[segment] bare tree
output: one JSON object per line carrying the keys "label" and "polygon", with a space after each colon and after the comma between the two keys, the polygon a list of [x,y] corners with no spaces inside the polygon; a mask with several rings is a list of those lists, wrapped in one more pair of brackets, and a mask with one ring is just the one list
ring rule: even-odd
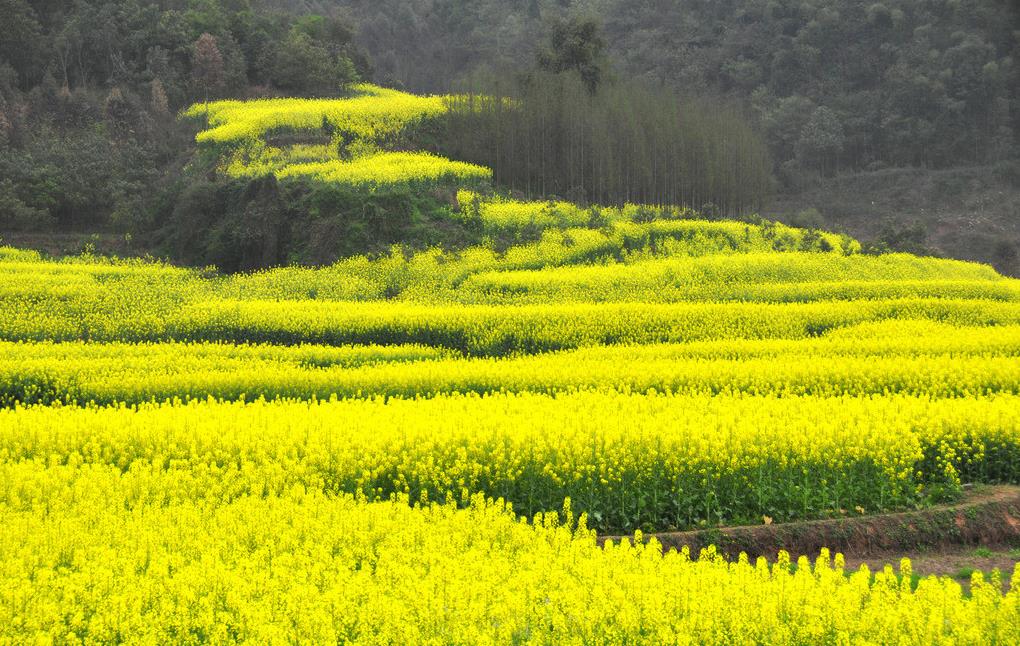
{"label": "bare tree", "polygon": [[208,33],[204,33],[195,41],[192,57],[192,78],[204,101],[208,102],[210,96],[214,95],[223,88],[225,81],[225,73],[224,62],[215,37]]}

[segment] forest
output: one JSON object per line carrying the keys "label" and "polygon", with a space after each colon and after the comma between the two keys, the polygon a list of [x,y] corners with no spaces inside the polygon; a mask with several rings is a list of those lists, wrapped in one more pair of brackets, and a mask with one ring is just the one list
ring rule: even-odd
{"label": "forest", "polygon": [[[527,108],[507,110],[505,100],[463,102],[429,130],[416,130],[417,144],[493,168],[495,185],[528,198],[566,198],[589,203],[676,203],[710,213],[747,217],[765,210],[794,224],[839,227],[888,247],[935,253],[924,232],[944,223],[923,221],[923,205],[873,221],[838,221],[840,205],[798,196],[840,180],[913,168],[930,174],[978,167],[980,180],[951,190],[972,202],[996,193],[1005,196],[992,208],[1002,216],[965,251],[948,251],[994,263],[1002,270],[1020,271],[1020,230],[1009,226],[1020,180],[1017,139],[1020,112],[1020,8],[1006,0],[888,0],[871,4],[846,0],[640,0],[434,0],[324,1],[196,0],[61,3],[0,0],[0,184],[0,236],[50,240],[91,236],[121,252],[218,261],[217,254],[179,247],[183,205],[235,239],[247,236],[245,210],[252,194],[279,193],[279,188],[227,181],[192,146],[195,125],[177,115],[193,103],[229,97],[340,96],[360,80],[414,92],[500,97]],[[447,196],[368,197],[385,211],[406,219],[409,198],[425,214],[443,206]],[[364,209],[356,195],[334,206],[337,217]],[[411,244],[436,242],[418,226],[402,234]],[[307,212],[314,197],[290,195],[291,211]],[[882,184],[870,198],[888,202],[896,189]],[[354,241],[342,249],[368,250]]]}
{"label": "forest", "polygon": [[[358,24],[363,46],[374,62],[378,81],[400,83],[417,92],[434,90],[480,66],[498,69],[528,64],[533,49],[541,47],[547,21],[571,15],[598,16],[607,58],[620,78],[641,78],[653,86],[667,86],[683,96],[710,94],[732,97],[743,102],[767,137],[776,166],[807,166],[827,173],[897,165],[948,166],[962,163],[996,161],[1008,156],[1019,121],[1020,72],[1018,68],[1020,9],[1010,0],[888,0],[882,3],[847,0],[521,0],[516,2],[447,0],[382,0],[378,2],[340,2]],[[335,3],[293,2],[291,6],[329,7]]]}

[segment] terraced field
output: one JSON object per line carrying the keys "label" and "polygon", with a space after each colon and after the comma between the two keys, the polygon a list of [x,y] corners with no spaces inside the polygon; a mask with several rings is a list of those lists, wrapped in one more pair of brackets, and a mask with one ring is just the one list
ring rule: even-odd
{"label": "terraced field", "polygon": [[[963,482],[1020,482],[1020,284],[982,265],[899,254],[865,256],[849,237],[770,224],[700,220],[681,208],[584,209],[564,203],[523,203],[463,190],[458,215],[486,230],[529,232],[518,244],[350,258],[325,268],[284,268],[234,277],[152,263],[91,258],[45,259],[30,251],[0,250],[0,640],[45,642],[642,643],[1013,643],[1020,639],[1020,592],[976,575],[967,596],[953,580],[929,578],[913,587],[909,562],[881,571],[845,571],[841,555],[727,562],[714,554],[667,553],[640,533],[905,510],[955,499]],[[228,165],[240,144],[254,146],[276,128],[330,124],[375,144],[443,104],[367,89],[346,102],[211,104],[200,144],[223,146]],[[595,533],[640,535],[600,548]]]}

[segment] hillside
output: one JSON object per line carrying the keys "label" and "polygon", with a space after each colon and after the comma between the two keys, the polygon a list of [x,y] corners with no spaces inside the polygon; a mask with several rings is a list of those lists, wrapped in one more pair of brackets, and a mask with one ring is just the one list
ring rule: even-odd
{"label": "hillside", "polygon": [[[791,224],[843,230],[866,244],[978,260],[1015,275],[1018,105],[1020,98],[1020,11],[1007,0],[772,1],[492,0],[237,0],[232,2],[83,0],[74,4],[2,0],[0,10],[7,19],[0,41],[0,238],[40,249],[76,252],[91,248],[237,271],[291,263],[328,264],[341,257],[384,250],[394,243],[455,247],[477,242],[461,230],[437,230],[443,203],[391,194],[364,203],[331,195],[313,204],[242,178],[216,178],[194,152],[192,123],[174,118],[193,103],[224,99],[299,97],[337,98],[360,82],[427,93],[526,96],[543,74],[571,80],[592,91],[592,102],[575,94],[497,129],[484,119],[426,133],[413,147],[491,168],[497,185],[526,198],[623,205],[627,201],[679,204],[706,214],[746,217],[758,213]],[[309,226],[320,245],[289,239],[286,224],[301,212],[332,210],[332,225]],[[336,225],[358,211],[376,213],[383,224]],[[257,216],[248,208],[255,197],[271,206]],[[253,248],[275,235],[274,249]],[[798,217],[814,208],[822,219]]]}
{"label": "hillside", "polygon": [[762,211],[763,215],[806,226],[814,226],[845,231],[858,238],[901,250],[989,263],[1005,274],[1020,277],[1020,183],[999,168],[985,166],[935,170],[913,169],[891,169],[837,177],[774,198]]}
{"label": "hillside", "polygon": [[[843,555],[829,553],[727,561],[711,548],[698,555],[643,541],[644,533],[829,518],[918,509],[958,499],[966,483],[1020,482],[1020,283],[983,264],[894,253],[871,253],[847,235],[765,221],[708,220],[682,207],[599,207],[515,200],[492,189],[487,168],[412,149],[394,133],[417,127],[441,101],[365,86],[356,96],[322,101],[277,99],[196,104],[199,150],[218,177],[242,176],[281,200],[299,190],[375,198],[404,191],[446,202],[435,223],[469,235],[461,245],[354,255],[323,267],[292,266],[235,274],[87,255],[51,259],[29,250],[0,246],[0,566],[9,603],[0,604],[0,638],[74,641],[416,643],[755,643],[1015,641],[1020,632],[1017,585],[1003,592],[1003,572],[975,573],[966,593],[952,578],[912,578],[911,563],[849,571]],[[604,534],[633,537],[600,544]]]}

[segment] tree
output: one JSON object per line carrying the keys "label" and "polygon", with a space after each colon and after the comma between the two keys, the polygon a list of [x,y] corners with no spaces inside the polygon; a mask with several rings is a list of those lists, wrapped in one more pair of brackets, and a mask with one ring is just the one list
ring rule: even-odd
{"label": "tree", "polygon": [[24,0],[0,0],[0,16],[4,17],[0,30],[0,61],[6,61],[17,71],[21,83],[28,87],[39,80],[39,72],[45,71],[45,67],[41,65],[40,44],[45,42],[42,36],[42,29],[30,4]]}
{"label": "tree", "polygon": [[2,179],[0,183],[0,228],[14,230],[26,230],[41,229],[52,224],[52,220],[46,211],[26,204],[17,194],[17,185],[10,179]]}
{"label": "tree", "polygon": [[119,86],[111,89],[104,102],[104,115],[106,119],[112,123],[119,125],[124,125],[131,119],[132,107],[130,103],[124,96]]}
{"label": "tree", "polygon": [[838,158],[844,147],[845,138],[842,126],[838,117],[833,111],[824,106],[820,106],[814,111],[802,130],[797,143],[797,156],[803,163],[816,165],[825,174],[831,174],[836,168],[838,164]]}
{"label": "tree", "polygon": [[792,159],[796,153],[796,145],[807,123],[816,109],[815,105],[809,98],[798,95],[777,99],[764,88],[758,88],[752,98],[769,141],[770,147],[777,161],[781,163]]}
{"label": "tree", "polygon": [[1,96],[0,99],[0,149],[1,149],[7,146],[10,140],[10,135],[12,130],[12,126],[6,115],[5,106]]}
{"label": "tree", "polygon": [[248,84],[247,63],[243,52],[237,40],[229,32],[217,38],[217,46],[223,60],[223,92],[232,95],[242,92]]}
{"label": "tree", "polygon": [[169,105],[167,96],[162,82],[157,78],[150,83],[150,92],[151,96],[150,103],[150,107],[151,111],[154,116],[162,118],[169,115]]}
{"label": "tree", "polygon": [[575,74],[554,74],[538,71],[515,83],[512,76],[476,80],[478,90],[459,92],[436,130],[427,139],[446,156],[492,167],[496,184],[532,197],[561,196],[576,202],[675,204],[699,207],[711,201],[720,213],[746,213],[759,207],[768,187],[769,162],[763,141],[740,111],[723,101],[682,101],[670,91],[629,80],[606,83],[594,96]]}
{"label": "tree", "polygon": [[7,88],[3,78],[5,70],[4,66],[0,65],[0,151],[11,143],[13,131],[13,125],[8,115],[8,106],[5,94],[12,90]]}
{"label": "tree", "polygon": [[602,36],[600,23],[596,19],[573,16],[566,20],[557,19],[552,22],[548,46],[538,52],[538,66],[547,72],[558,73],[570,71],[578,73],[592,95],[596,92],[603,78],[604,56],[605,42]]}
{"label": "tree", "polygon": [[194,44],[192,58],[192,79],[204,101],[208,101],[209,97],[216,94],[224,86],[225,78],[224,62],[215,37],[208,33],[203,33]]}
{"label": "tree", "polygon": [[285,42],[277,49],[270,72],[273,85],[290,93],[313,95],[337,95],[343,86],[357,80],[357,73],[351,60],[345,56],[331,53],[324,45],[314,39],[304,29],[292,28]]}
{"label": "tree", "polygon": [[170,51],[159,45],[148,48],[145,57],[145,75],[150,78],[158,80],[168,100],[168,106],[177,106],[186,101],[188,93],[185,88],[186,83],[183,68],[172,59]]}

